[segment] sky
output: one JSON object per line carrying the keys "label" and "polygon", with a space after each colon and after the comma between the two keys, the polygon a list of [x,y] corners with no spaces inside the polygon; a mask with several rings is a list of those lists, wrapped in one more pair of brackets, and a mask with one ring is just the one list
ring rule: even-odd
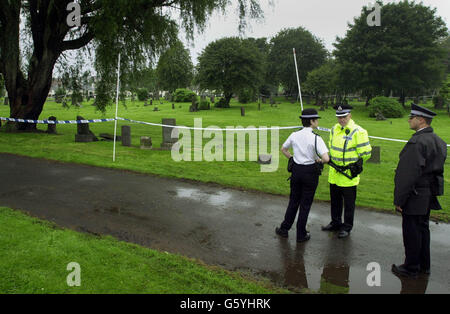
{"label": "sky", "polygon": [[[261,22],[251,21],[243,37],[252,37],[259,38],[264,37],[271,38],[284,28],[296,28],[300,26],[304,27],[317,37],[322,40],[326,48],[330,51],[334,49],[333,44],[337,36],[344,37],[348,28],[348,22],[352,23],[354,18],[361,14],[362,7],[375,2],[368,0],[272,0],[273,6],[268,5],[269,0],[260,0],[264,13],[265,19]],[[197,64],[197,57],[210,42],[225,37],[239,36],[238,26],[239,20],[235,4],[227,10],[226,15],[215,13],[210,19],[205,30],[202,34],[196,34],[194,41],[188,43],[182,34],[180,39],[184,42],[186,47],[190,50],[193,63]],[[442,17],[450,30],[450,0],[422,0],[423,4],[437,9],[437,15]],[[399,2],[402,0],[387,1],[383,3],[394,2]]]}

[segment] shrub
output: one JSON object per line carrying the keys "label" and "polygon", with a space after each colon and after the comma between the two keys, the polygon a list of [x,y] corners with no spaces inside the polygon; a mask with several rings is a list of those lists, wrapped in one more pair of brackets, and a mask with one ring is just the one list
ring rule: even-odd
{"label": "shrub", "polygon": [[210,110],[210,102],[206,100],[202,100],[204,101],[200,101],[198,108],[200,110]]}
{"label": "shrub", "polygon": [[137,90],[137,96],[139,101],[144,101],[148,99],[149,95],[149,93],[147,89],[143,88]]}
{"label": "shrub", "polygon": [[174,94],[173,97],[173,101],[178,103],[181,102],[192,102],[192,98],[197,96],[194,92],[188,89],[177,89]]}
{"label": "shrub", "polygon": [[369,117],[376,117],[377,114],[380,113],[387,118],[399,118],[404,116],[405,112],[403,108],[400,103],[396,100],[391,98],[385,97],[375,97],[369,101]]}
{"label": "shrub", "polygon": [[222,98],[217,102],[215,103],[215,107],[220,108],[228,108],[230,107],[229,104],[227,104],[226,100],[223,98]]}
{"label": "shrub", "polygon": [[243,104],[246,104],[254,100],[254,94],[253,90],[249,89],[243,89],[238,93],[239,102]]}
{"label": "shrub", "polygon": [[445,102],[444,97],[440,96],[442,95],[436,95],[438,96],[434,96],[432,100],[434,105],[434,108],[437,109],[441,109],[445,106],[444,105]]}
{"label": "shrub", "polygon": [[63,99],[66,95],[66,91],[62,88],[58,88],[55,92],[55,102],[58,103],[62,103]]}

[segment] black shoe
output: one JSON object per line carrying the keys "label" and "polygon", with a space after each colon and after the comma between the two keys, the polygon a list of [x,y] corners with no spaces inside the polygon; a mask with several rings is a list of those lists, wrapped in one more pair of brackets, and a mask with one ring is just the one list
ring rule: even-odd
{"label": "black shoe", "polygon": [[335,231],[339,230],[339,227],[336,226],[331,223],[326,226],[322,226],[322,231]]}
{"label": "black shoe", "polygon": [[307,235],[305,237],[297,239],[297,243],[300,243],[305,242],[309,240],[310,240],[311,237],[309,233],[307,233]]}
{"label": "black shoe", "polygon": [[416,278],[418,274],[418,272],[416,271],[412,271],[408,269],[403,265],[405,264],[401,265],[398,266],[394,264],[392,266],[392,272],[397,275],[404,277],[412,278]]}
{"label": "black shoe", "polygon": [[287,238],[288,238],[288,233],[287,231],[277,227],[275,230],[276,234],[280,236],[280,237]]}
{"label": "black shoe", "polygon": [[341,230],[338,234],[338,238],[340,238],[340,239],[348,237],[350,234],[350,232],[343,230]]}

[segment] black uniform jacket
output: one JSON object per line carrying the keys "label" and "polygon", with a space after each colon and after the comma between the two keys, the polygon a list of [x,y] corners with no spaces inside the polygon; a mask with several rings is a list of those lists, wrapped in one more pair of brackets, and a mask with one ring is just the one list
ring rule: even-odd
{"label": "black uniform jacket", "polygon": [[436,197],[443,194],[443,179],[444,165],[447,154],[447,146],[445,142],[434,133],[432,128],[428,127],[415,133],[405,146],[399,155],[400,159],[396,171],[395,178],[394,205],[401,207],[405,215],[426,215],[429,209],[433,209],[437,210],[442,209]]}

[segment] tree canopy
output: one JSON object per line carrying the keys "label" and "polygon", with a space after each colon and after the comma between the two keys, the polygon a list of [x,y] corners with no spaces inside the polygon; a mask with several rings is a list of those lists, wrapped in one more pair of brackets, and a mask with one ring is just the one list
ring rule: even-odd
{"label": "tree canopy", "polygon": [[190,85],[193,78],[193,66],[189,52],[184,46],[182,42],[178,41],[165,52],[164,52],[159,59],[156,71],[157,72],[158,84],[161,89],[173,92],[178,88],[185,88]]}
{"label": "tree canopy", "polygon": [[300,79],[303,83],[306,79],[307,73],[322,65],[326,60],[328,53],[322,42],[313,35],[306,29],[300,27],[295,29],[291,28],[280,31],[276,36],[271,39],[271,50],[268,58],[269,66],[269,76],[279,84],[283,85],[288,94],[297,94],[297,81],[293,53],[293,48],[296,48],[296,53]]}
{"label": "tree canopy", "polygon": [[[52,82],[52,73],[56,62],[63,53],[70,50],[77,50],[85,47],[95,49],[97,77],[101,80],[97,90],[98,97],[96,102],[100,109],[105,107],[113,93],[115,71],[118,53],[122,52],[122,71],[130,72],[148,65],[148,60],[159,54],[177,40],[178,28],[183,28],[192,40],[195,30],[203,30],[208,17],[216,10],[224,11],[231,2],[223,0],[80,0],[80,27],[70,26],[67,20],[70,11],[66,10],[71,0],[14,0],[0,0],[0,71],[4,76],[10,100],[10,114],[11,118],[37,119],[41,113]],[[258,0],[239,0],[240,28],[245,27],[245,16],[254,18],[263,17]],[[28,57],[20,46],[25,41],[24,34],[30,38],[30,43],[27,48],[30,52]],[[36,126],[19,124],[20,129],[33,128]]]}
{"label": "tree canopy", "polygon": [[255,40],[242,39],[234,37],[220,39],[211,43],[206,47],[198,58],[197,75],[197,81],[202,89],[219,90],[223,92],[225,97],[226,105],[228,105],[234,93],[238,93],[246,89],[257,91],[261,85],[264,72],[264,64],[263,55],[255,44]]}
{"label": "tree canopy", "polygon": [[363,7],[360,17],[355,18],[345,37],[337,39],[335,54],[338,62],[347,73],[351,73],[351,80],[354,87],[364,91],[372,96],[383,94],[387,96],[393,91],[401,93],[403,100],[406,94],[418,95],[425,90],[439,86],[443,78],[444,69],[442,65],[443,49],[439,43],[447,34],[447,29],[442,19],[436,15],[436,10],[417,3],[406,1],[384,4],[378,1],[381,6],[381,27],[370,27],[367,22],[367,17],[371,12],[371,8]]}

